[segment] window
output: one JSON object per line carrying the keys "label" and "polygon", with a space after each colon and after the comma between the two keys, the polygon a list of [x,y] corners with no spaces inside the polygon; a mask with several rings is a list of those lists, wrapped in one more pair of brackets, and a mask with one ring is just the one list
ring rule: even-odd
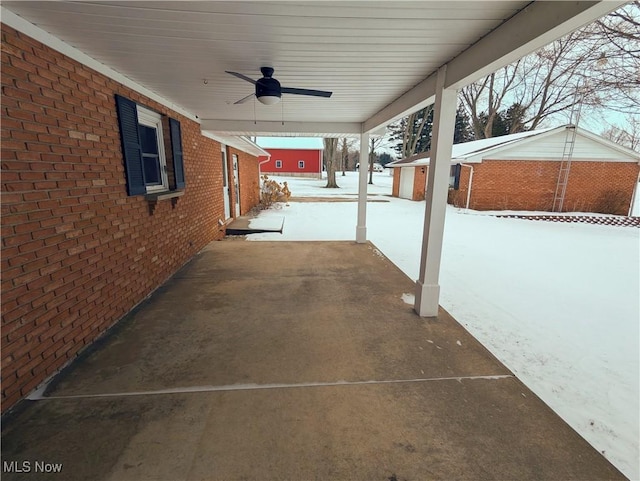
{"label": "window", "polygon": [[276,160],[275,163],[275,167],[279,169],[282,168],[282,160]]}
{"label": "window", "polygon": [[460,178],[461,166],[460,164],[456,164],[451,166],[450,170],[450,174],[449,187],[455,190],[459,189]]}
{"label": "window", "polygon": [[305,164],[303,160],[299,160],[301,161],[298,161],[298,168],[300,169],[304,169],[304,164]]}
{"label": "window", "polygon": [[177,120],[169,118],[168,127],[168,132],[171,141],[170,145],[172,161],[169,165],[165,151],[163,120],[163,116],[158,113],[137,104],[127,98],[116,95],[116,100],[127,182],[127,191],[129,195],[140,195],[168,191],[170,187],[169,177],[171,177],[171,188],[175,190],[184,188],[185,184],[184,178],[183,159],[180,124]]}
{"label": "window", "polygon": [[142,149],[142,165],[146,188],[147,192],[168,190],[167,168],[162,131],[162,120],[160,114],[147,109],[137,104],[138,123],[141,151]]}

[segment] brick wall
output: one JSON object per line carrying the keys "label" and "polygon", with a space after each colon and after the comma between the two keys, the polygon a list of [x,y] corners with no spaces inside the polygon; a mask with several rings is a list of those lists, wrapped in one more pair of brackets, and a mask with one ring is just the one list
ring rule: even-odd
{"label": "brick wall", "polygon": [[415,168],[413,194],[412,200],[425,200],[426,183],[428,176],[428,166],[423,166]]}
{"label": "brick wall", "polygon": [[[428,166],[423,166],[421,167],[414,167],[414,175],[412,193],[412,200],[425,200],[426,182],[428,175]],[[392,196],[399,197],[400,195],[400,180],[402,167],[394,168],[394,171],[392,189]]]}
{"label": "brick wall", "polygon": [[448,203],[458,207],[464,208],[466,205],[470,176],[471,176],[471,171],[469,167],[462,166],[460,172],[459,187],[457,190],[449,189]]}
{"label": "brick wall", "polygon": [[230,147],[231,158],[233,154],[238,155],[239,169],[240,195],[240,210],[242,216],[259,204],[259,163],[257,158],[246,153]]}
{"label": "brick wall", "polygon": [[[544,161],[496,161],[486,160],[479,164],[473,164],[474,174],[469,208],[479,210],[519,210],[552,211],[553,202],[560,162]],[[563,211],[572,211],[612,213],[620,215],[627,215],[640,167],[636,163],[624,162],[598,162],[573,160],[571,167]],[[450,202],[459,207],[464,207],[468,188],[469,169],[463,166],[459,191],[450,196]]]}
{"label": "brick wall", "polygon": [[401,168],[398,167],[393,169],[393,175],[392,192],[392,196],[397,197],[399,197],[399,190],[400,182]]}
{"label": "brick wall", "polygon": [[628,215],[634,189],[636,186],[640,167],[637,163],[607,162],[572,162],[563,210],[568,211],[593,212],[613,213],[619,215]]}
{"label": "brick wall", "polygon": [[[225,235],[216,223],[223,215],[221,156],[220,144],[201,135],[198,124],[135,92],[20,33],[2,25],[2,219],[2,412],[8,409],[121,318],[208,243]],[[186,190],[175,206],[169,201],[161,201],[152,214],[144,196],[128,197],[114,97],[117,93],[181,121]]]}

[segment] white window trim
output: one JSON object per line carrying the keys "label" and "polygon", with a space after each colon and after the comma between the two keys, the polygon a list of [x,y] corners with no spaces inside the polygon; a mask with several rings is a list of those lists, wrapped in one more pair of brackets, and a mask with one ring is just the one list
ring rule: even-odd
{"label": "white window trim", "polygon": [[164,147],[163,130],[162,119],[161,115],[140,105],[137,105],[138,123],[155,129],[158,143],[158,150],[162,185],[147,185],[146,188],[147,193],[166,191],[169,189],[168,182],[166,158]]}
{"label": "white window trim", "polygon": [[298,168],[300,169],[304,169],[305,167],[305,161],[303,160],[299,160],[298,163]]}
{"label": "white window trim", "polygon": [[281,169],[282,167],[282,160],[276,160],[275,162],[275,166],[277,169]]}

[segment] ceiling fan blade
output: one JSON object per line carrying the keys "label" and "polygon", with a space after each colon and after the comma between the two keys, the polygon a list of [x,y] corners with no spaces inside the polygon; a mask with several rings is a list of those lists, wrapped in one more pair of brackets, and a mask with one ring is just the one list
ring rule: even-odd
{"label": "ceiling fan blade", "polygon": [[250,78],[249,77],[239,73],[230,71],[225,71],[225,72],[234,76],[238,78],[242,79],[251,83],[255,85],[256,83],[256,81]]}
{"label": "ceiling fan blade", "polygon": [[233,105],[240,104],[244,103],[256,95],[253,93],[233,103],[235,104]]}
{"label": "ceiling fan blade", "polygon": [[327,98],[332,96],[332,92],[327,91],[304,89],[298,88],[282,87],[281,90],[282,93],[287,93],[291,94],[312,96],[323,97]]}

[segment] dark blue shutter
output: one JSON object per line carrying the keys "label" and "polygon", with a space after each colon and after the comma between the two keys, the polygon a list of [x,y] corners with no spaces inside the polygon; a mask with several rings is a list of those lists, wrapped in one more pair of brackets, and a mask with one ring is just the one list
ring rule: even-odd
{"label": "dark blue shutter", "polygon": [[454,167],[454,187],[453,185],[454,190],[459,190],[460,179],[461,169],[461,164],[455,164]]}
{"label": "dark blue shutter", "polygon": [[142,160],[142,151],[138,126],[137,108],[136,103],[122,96],[116,95],[116,100],[122,147],[125,166],[127,185],[127,191],[129,196],[146,194],[145,181]]}
{"label": "dark blue shutter", "polygon": [[169,121],[170,125],[171,141],[173,157],[173,164],[176,187],[176,189],[183,189],[185,185],[182,144],[181,137],[181,129],[180,122],[170,117]]}

